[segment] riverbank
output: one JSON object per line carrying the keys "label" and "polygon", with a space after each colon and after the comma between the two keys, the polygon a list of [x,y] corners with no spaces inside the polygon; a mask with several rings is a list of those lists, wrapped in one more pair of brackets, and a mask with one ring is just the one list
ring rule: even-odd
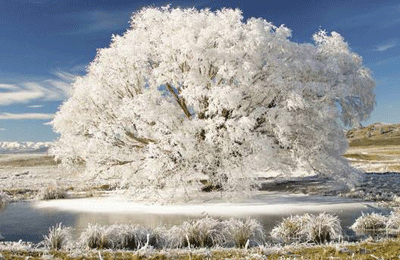
{"label": "riverbank", "polygon": [[91,259],[100,259],[104,260],[115,259],[125,259],[129,260],[148,259],[180,259],[185,260],[190,259],[194,260],[201,259],[271,259],[277,260],[282,259],[355,259],[359,260],[366,259],[397,259],[400,255],[400,240],[386,238],[376,241],[371,239],[360,243],[338,243],[326,245],[312,245],[302,244],[283,246],[270,246],[266,245],[254,248],[246,249],[223,249],[219,248],[199,249],[185,249],[155,250],[151,249],[132,251],[120,250],[114,251],[108,250],[66,251],[52,251],[35,248],[35,245],[27,243],[8,243],[6,242],[0,243],[0,259],[28,259],[32,260],[47,259],[72,259],[76,260]]}

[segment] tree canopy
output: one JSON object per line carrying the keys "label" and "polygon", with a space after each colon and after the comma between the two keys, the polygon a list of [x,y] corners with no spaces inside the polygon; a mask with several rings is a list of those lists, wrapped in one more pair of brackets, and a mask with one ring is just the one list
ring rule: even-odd
{"label": "tree canopy", "polygon": [[199,180],[206,180],[224,191],[248,190],[257,176],[268,176],[318,173],[338,179],[354,180],[355,172],[342,157],[347,145],[343,128],[367,119],[374,107],[375,99],[373,91],[375,84],[368,69],[363,67],[361,57],[351,51],[342,37],[334,31],[330,35],[321,30],[313,35],[314,44],[301,44],[290,41],[291,31],[284,26],[277,27],[261,18],[251,18],[244,21],[241,10],[223,9],[217,11],[161,7],[143,9],[133,14],[130,27],[122,36],[113,36],[110,47],[98,50],[96,58],[87,68],[87,74],[73,82],[73,94],[60,108],[53,121],[54,129],[61,135],[52,152],[66,165],[84,161],[88,172],[94,173],[101,178],[117,177],[132,188],[156,190],[200,185]]}

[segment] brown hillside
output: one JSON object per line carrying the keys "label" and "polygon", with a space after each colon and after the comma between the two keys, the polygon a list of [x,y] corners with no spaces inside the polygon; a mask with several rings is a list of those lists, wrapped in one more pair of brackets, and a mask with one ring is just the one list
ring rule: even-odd
{"label": "brown hillside", "polygon": [[376,123],[369,126],[360,128],[358,129],[354,129],[347,131],[346,136],[349,142],[350,147],[367,146],[381,146],[396,145],[400,145],[400,124],[388,124]]}

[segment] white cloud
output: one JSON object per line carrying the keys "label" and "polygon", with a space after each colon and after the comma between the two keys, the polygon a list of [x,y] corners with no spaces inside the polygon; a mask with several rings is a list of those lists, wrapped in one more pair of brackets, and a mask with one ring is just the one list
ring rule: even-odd
{"label": "white cloud", "polygon": [[395,40],[391,40],[391,41],[381,44],[376,47],[376,51],[382,52],[395,47],[399,45],[398,44]]}
{"label": "white cloud", "polygon": [[71,72],[79,74],[84,74],[86,73],[86,69],[88,65],[86,64],[77,64],[79,65],[75,65],[72,69],[71,67]]}
{"label": "white cloud", "polygon": [[0,84],[0,90],[6,90],[10,91],[11,90],[15,90],[19,88],[13,85],[5,84]]}
{"label": "white cloud", "polygon": [[0,131],[6,131],[6,129],[4,128],[0,128]]}
{"label": "white cloud", "polygon": [[29,108],[35,108],[33,109],[37,108],[41,108],[45,106],[43,105],[32,105],[30,106],[26,106]]}
{"label": "white cloud", "polygon": [[0,105],[9,105],[15,103],[24,103],[30,101],[28,100],[33,100],[38,99],[44,97],[45,94],[39,89],[34,88],[29,86],[25,87],[14,86],[14,88],[7,92],[1,92],[0,95]]}
{"label": "white cloud", "polygon": [[400,55],[396,55],[398,56],[391,56],[388,58],[381,58],[379,57],[374,60],[371,60],[371,62],[365,64],[369,67],[386,65],[395,66],[396,66],[400,65]]}
{"label": "white cloud", "polygon": [[394,5],[390,4],[388,5],[382,4],[377,8],[371,9],[371,11],[342,19],[338,20],[335,26],[342,28],[358,28],[362,27],[367,28],[374,30],[380,30],[383,28],[387,28],[400,25],[399,12],[399,5]]}
{"label": "white cloud", "polygon": [[52,79],[44,80],[36,82],[22,82],[24,83],[9,85],[11,84],[0,84],[0,106],[10,105],[17,103],[27,103],[36,100],[51,101],[60,100],[64,100],[70,96],[71,92],[70,84],[74,81],[75,75],[65,72],[61,71],[57,71],[53,73],[56,76]]}
{"label": "white cloud", "polygon": [[125,29],[129,27],[129,19],[133,11],[128,8],[123,10],[109,10],[105,11],[99,10],[84,11],[78,12],[71,14],[69,14],[64,18],[70,21],[75,21],[76,23],[75,29],[65,33],[68,34],[73,34],[88,33],[104,31],[110,31],[121,30]]}
{"label": "white cloud", "polygon": [[23,113],[19,114],[11,113],[0,113],[0,120],[14,120],[33,119],[43,119],[47,120],[48,119],[52,119],[54,116],[54,114],[36,113]]}

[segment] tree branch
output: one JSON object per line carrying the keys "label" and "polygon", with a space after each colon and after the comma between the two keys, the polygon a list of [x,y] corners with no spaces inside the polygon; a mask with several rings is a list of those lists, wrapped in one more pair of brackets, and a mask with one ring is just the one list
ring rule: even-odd
{"label": "tree branch", "polygon": [[149,144],[150,142],[153,143],[157,143],[157,141],[152,139],[140,137],[135,136],[133,133],[126,131],[125,134],[130,138],[136,141],[145,145]]}
{"label": "tree branch", "polygon": [[191,115],[186,105],[184,98],[178,96],[175,92],[171,85],[168,83],[166,83],[166,86],[168,90],[175,98],[177,102],[182,109],[184,113],[188,119],[191,119]]}

